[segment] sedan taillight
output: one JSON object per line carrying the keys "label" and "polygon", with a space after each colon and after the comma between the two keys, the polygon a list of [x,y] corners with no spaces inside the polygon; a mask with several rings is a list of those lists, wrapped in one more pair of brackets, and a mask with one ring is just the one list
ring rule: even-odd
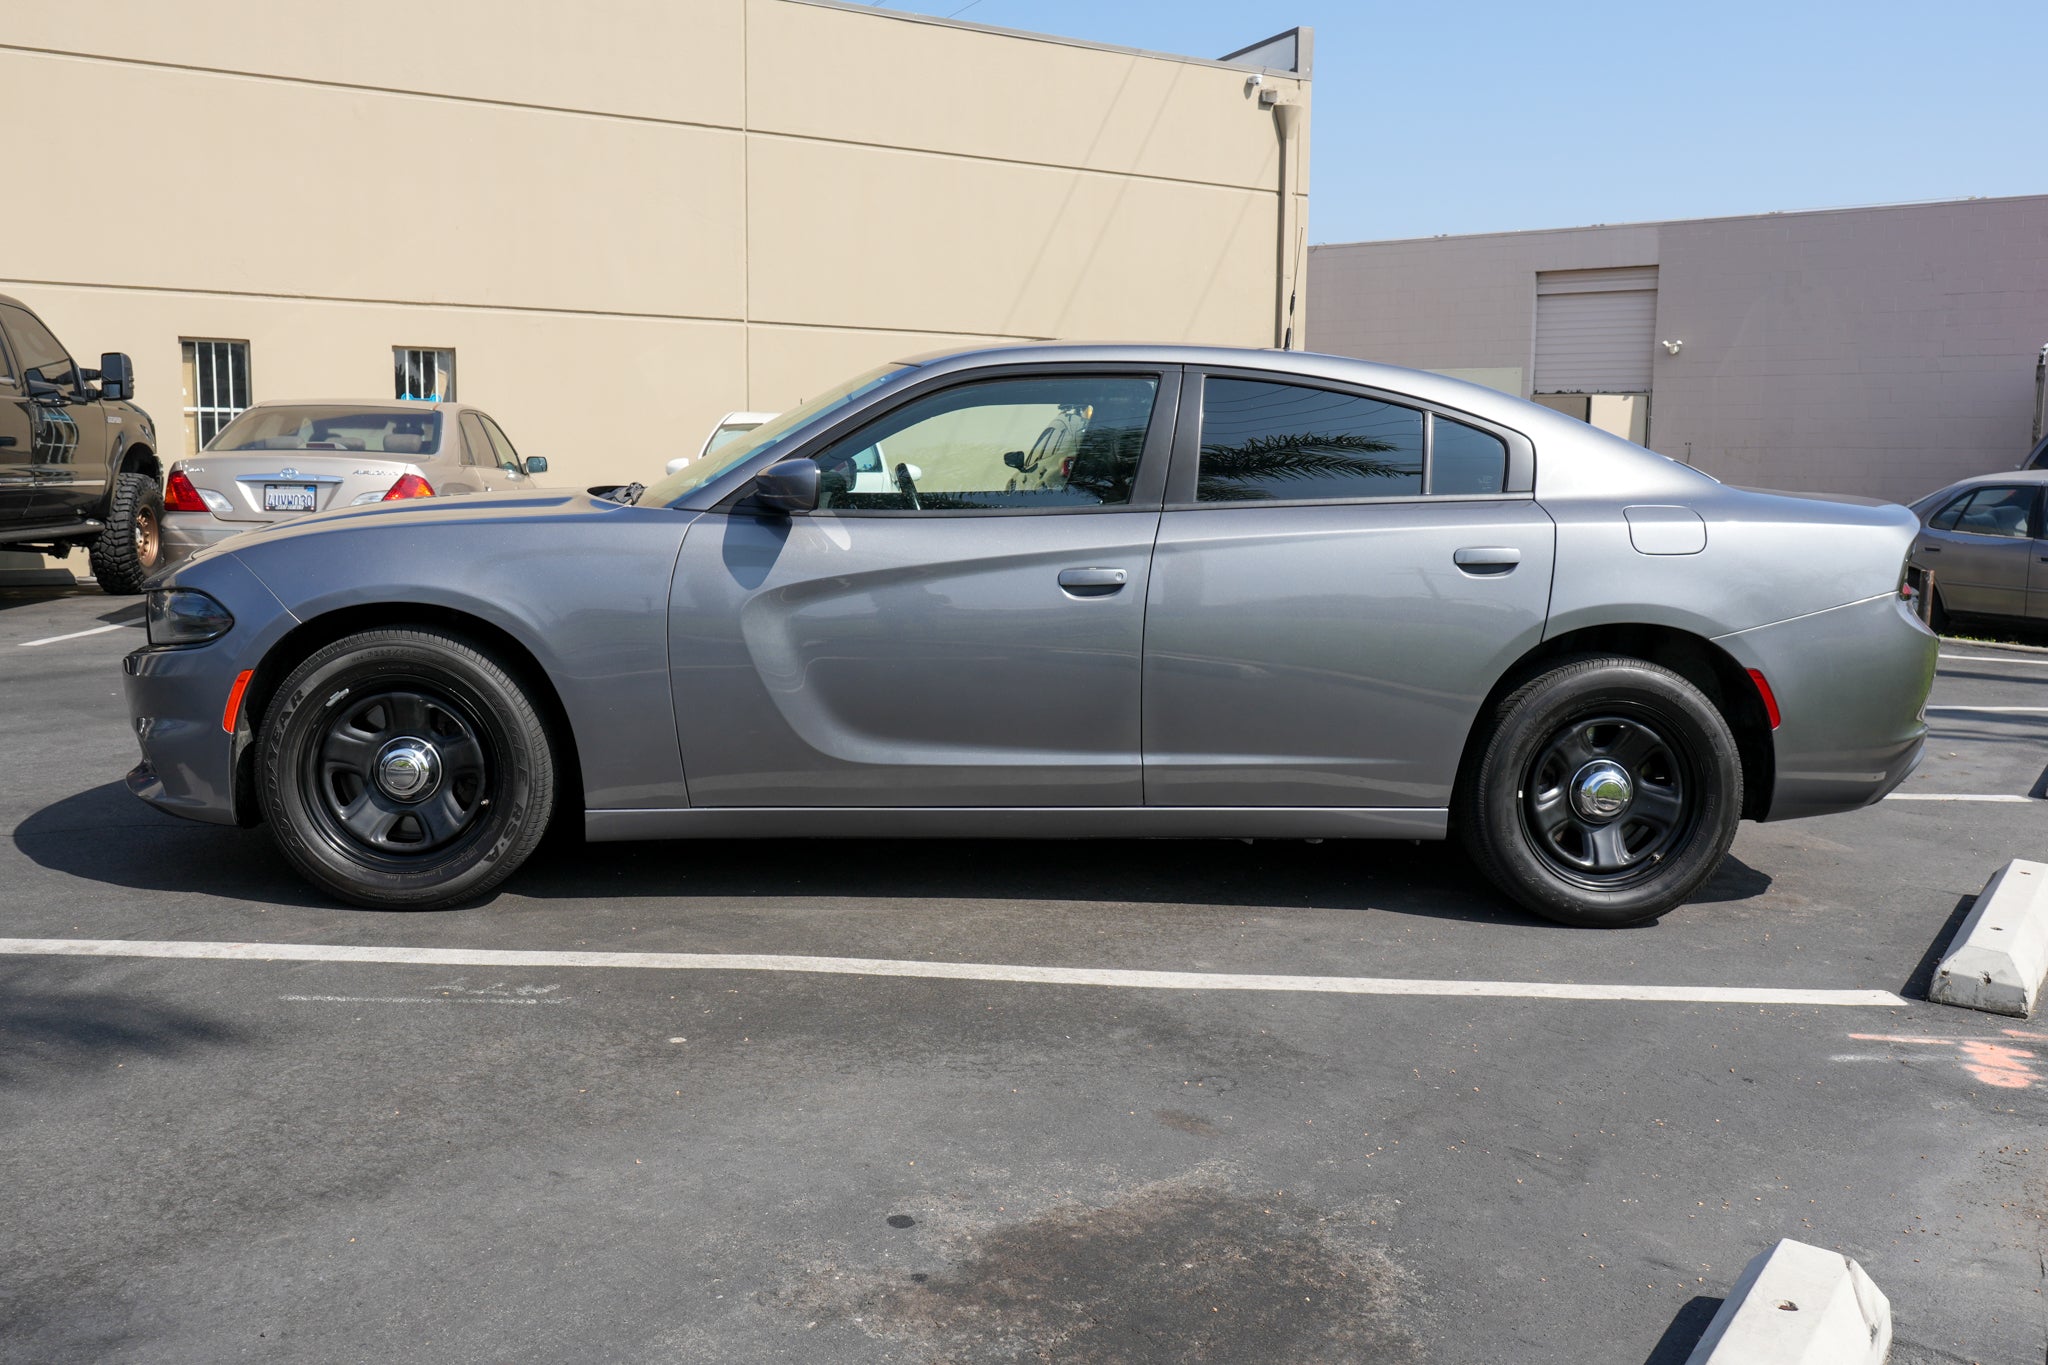
{"label": "sedan taillight", "polygon": [[183,470],[173,470],[166,483],[163,500],[164,510],[178,512],[205,512],[209,510],[202,497]]}
{"label": "sedan taillight", "polygon": [[386,501],[434,497],[435,493],[430,483],[420,475],[408,473],[402,476],[384,495],[382,500]]}

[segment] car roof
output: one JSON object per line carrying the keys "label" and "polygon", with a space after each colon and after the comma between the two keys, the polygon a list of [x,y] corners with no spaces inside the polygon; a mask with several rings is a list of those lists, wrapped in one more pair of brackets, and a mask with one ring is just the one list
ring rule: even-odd
{"label": "car roof", "polygon": [[977,368],[1005,363],[1139,363],[1208,366],[1273,371],[1278,375],[1327,379],[1338,382],[1387,389],[1458,408],[1495,404],[1504,399],[1519,402],[1518,396],[1435,373],[1361,359],[1307,351],[1169,343],[1102,342],[1080,343],[1047,341],[942,350],[904,357],[897,363],[940,371]]}
{"label": "car roof", "polygon": [[1913,501],[1909,505],[1917,510],[1929,507],[1952,497],[1979,487],[2038,484],[2048,484],[2048,469],[2018,469],[1976,475],[1948,484]]}

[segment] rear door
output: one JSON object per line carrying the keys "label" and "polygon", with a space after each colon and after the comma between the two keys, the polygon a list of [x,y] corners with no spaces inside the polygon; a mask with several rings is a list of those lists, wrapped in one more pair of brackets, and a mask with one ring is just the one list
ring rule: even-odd
{"label": "rear door", "polygon": [[2041,534],[2037,485],[1987,485],[1955,499],[1929,519],[1916,544],[1916,558],[1933,573],[1943,606],[1957,612],[2019,617],[2027,614],[2031,572],[2038,557],[2035,538]]}
{"label": "rear door", "polygon": [[692,805],[731,807],[992,807],[1129,806],[1141,803],[1140,694],[1146,587],[1178,384],[1171,367],[1036,367],[935,380],[881,414],[807,448],[824,470],[824,494],[817,512],[783,516],[739,502],[693,522],[682,546],[670,611],[674,694]]}
{"label": "rear door", "polygon": [[1533,498],[1533,450],[1519,434],[1403,396],[1254,372],[1213,371],[1188,377],[1148,600],[1143,713],[1146,803],[1155,805],[1444,808],[1476,710],[1496,677],[1540,638],[1547,614],[1556,532]]}

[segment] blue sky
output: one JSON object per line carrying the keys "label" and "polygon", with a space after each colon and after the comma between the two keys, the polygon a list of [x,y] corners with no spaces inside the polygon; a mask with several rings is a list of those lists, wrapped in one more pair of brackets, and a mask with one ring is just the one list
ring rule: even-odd
{"label": "blue sky", "polygon": [[[1199,0],[977,0],[960,19],[1197,56],[1216,56],[1298,23],[1316,29],[1310,239],[1317,243],[2048,191],[2048,3],[1758,3],[1333,3],[1317,0],[1278,6]],[[966,1],[888,7],[946,16]]]}

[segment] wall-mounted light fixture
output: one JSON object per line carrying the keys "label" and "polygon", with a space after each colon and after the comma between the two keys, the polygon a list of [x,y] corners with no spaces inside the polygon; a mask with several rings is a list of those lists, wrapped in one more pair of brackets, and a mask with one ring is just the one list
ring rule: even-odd
{"label": "wall-mounted light fixture", "polygon": [[1669,355],[1676,356],[1680,351],[1684,343],[1682,340],[1666,340],[1661,343]]}

